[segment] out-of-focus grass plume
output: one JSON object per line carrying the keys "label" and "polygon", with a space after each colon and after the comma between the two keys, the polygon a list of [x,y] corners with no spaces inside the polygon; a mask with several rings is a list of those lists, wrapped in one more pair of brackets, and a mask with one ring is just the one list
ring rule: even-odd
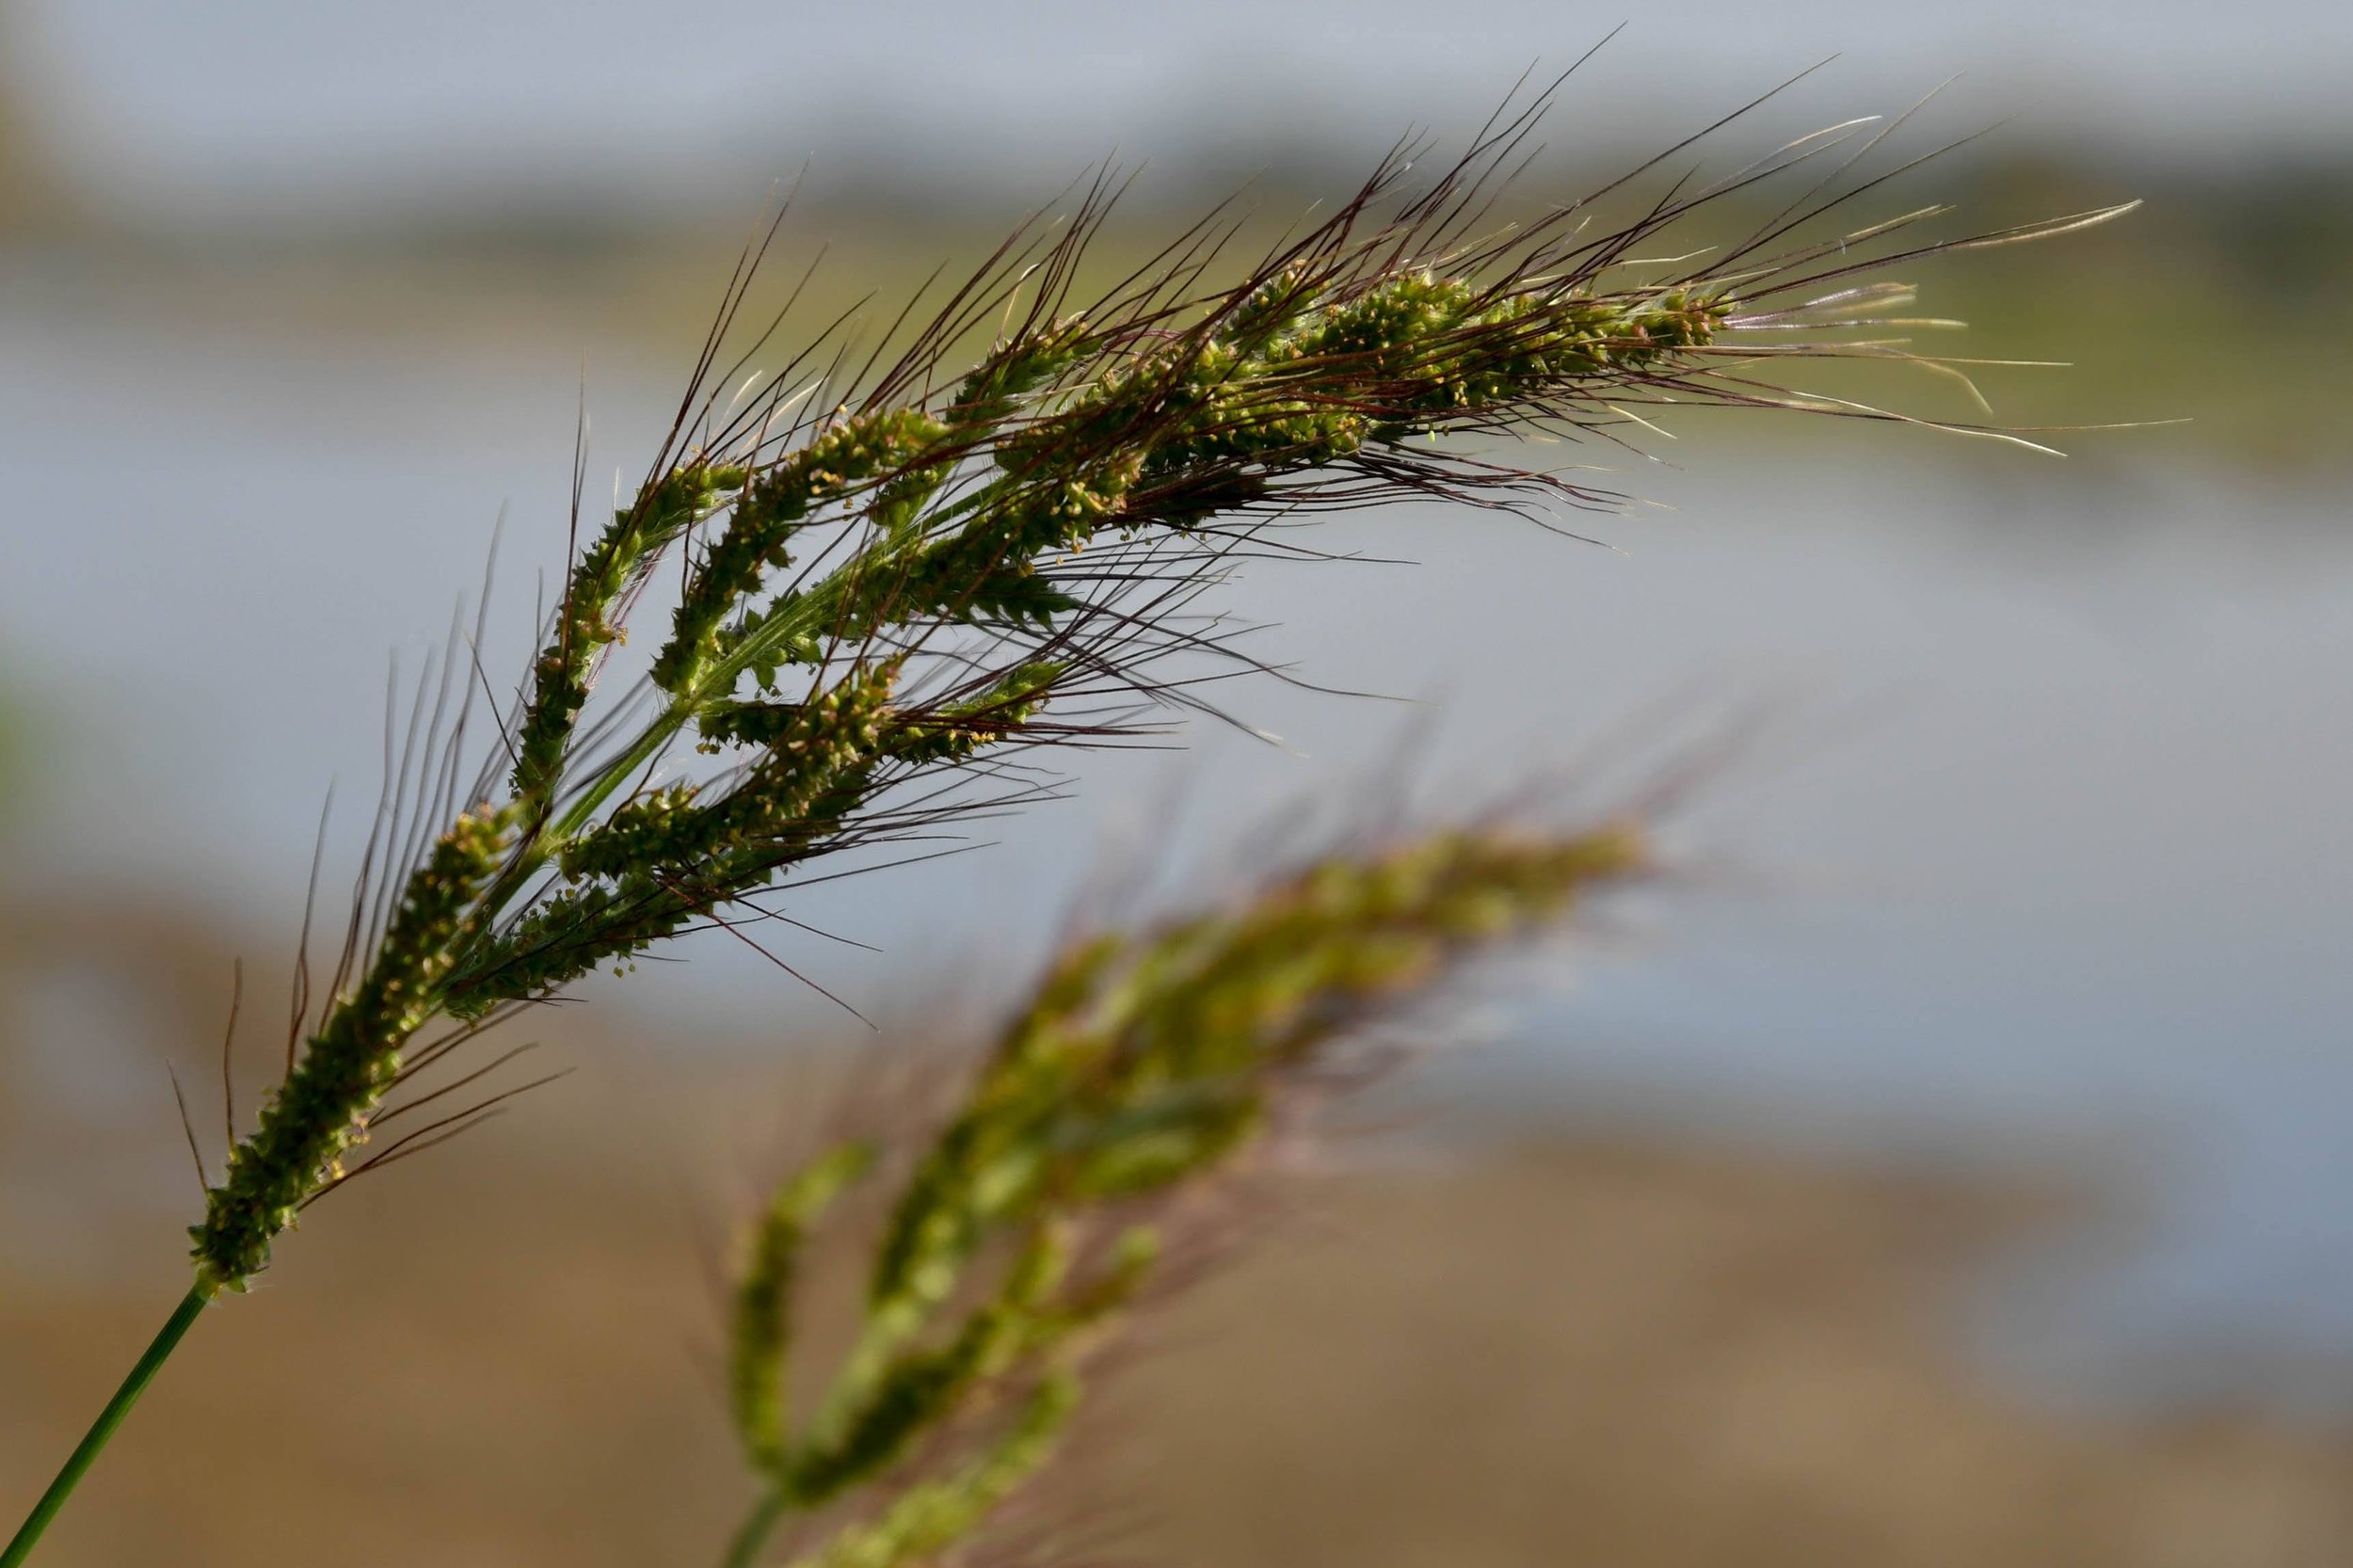
{"label": "out-of-focus grass plume", "polygon": [[798,1272],[807,1232],[836,1197],[893,1150],[868,1140],[842,1142],[816,1155],[780,1186],[751,1235],[735,1289],[728,1384],[739,1440],[762,1491],[728,1560],[750,1564],[784,1518],[853,1500],[866,1506],[797,1558],[810,1568],[892,1568],[958,1547],[1053,1449],[1082,1395],[1082,1357],[1176,1255],[1194,1271],[1216,1239],[1180,1203],[1230,1170],[1272,1126],[1296,1121],[1307,1085],[1343,1078],[1337,1055],[1352,1037],[1451,978],[1467,958],[1558,921],[1584,898],[1651,869],[1641,828],[1628,822],[1565,836],[1470,828],[1328,857],[1221,909],[1149,931],[1083,936],[1069,943],[1000,1035],[953,1112],[914,1161],[877,1237],[855,1339],[808,1417],[793,1431],[785,1396]]}

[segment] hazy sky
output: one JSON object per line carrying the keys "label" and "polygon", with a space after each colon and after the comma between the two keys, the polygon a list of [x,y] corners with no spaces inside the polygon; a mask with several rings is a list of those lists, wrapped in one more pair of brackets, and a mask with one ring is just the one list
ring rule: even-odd
{"label": "hazy sky", "polygon": [[1422,120],[1445,126],[1488,103],[1530,61],[1563,64],[1623,20],[1629,24],[1583,89],[1595,122],[1716,106],[1833,52],[1844,56],[1813,98],[1829,115],[1886,106],[1962,71],[1957,112],[1975,123],[2015,112],[2027,133],[2093,134],[2111,146],[2227,146],[2255,136],[2341,140],[2353,125],[2353,8],[2308,0],[2111,0],[1892,6],[1857,0],[1709,1],[1627,10],[1540,0],[1166,0],[1156,5],[867,3],[817,6],[776,0],[404,0],[399,4],[320,4],[311,0],[14,0],[14,73],[84,173],[137,200],[208,200],[227,192],[318,194],[533,175],[584,187],[640,188],[728,166],[865,149],[972,163],[1084,160],[1113,143],[1162,156],[1194,151],[1225,122],[1229,143],[1293,125],[1352,139]]}

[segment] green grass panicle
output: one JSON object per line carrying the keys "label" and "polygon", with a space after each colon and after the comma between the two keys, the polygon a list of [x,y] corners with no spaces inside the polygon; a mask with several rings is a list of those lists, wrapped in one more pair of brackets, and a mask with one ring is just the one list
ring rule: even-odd
{"label": "green grass panicle", "polygon": [[858,1503],[833,1533],[794,1560],[803,1568],[894,1568],[965,1542],[1051,1452],[1080,1400],[1088,1356],[1161,1267],[1180,1197],[1229,1175],[1286,1105],[1351,1039],[1455,977],[1470,959],[1558,924],[1590,896],[1645,877],[1654,867],[1641,826],[1627,821],[1569,835],[1465,829],[1326,858],[1210,912],[1133,934],[1109,933],[1072,941],[1004,1027],[956,1107],[910,1169],[875,1239],[856,1338],[798,1431],[786,1428],[787,1350],[805,1233],[818,1212],[873,1166],[874,1144],[854,1138],[822,1152],[785,1181],[750,1232],[735,1290],[729,1379],[739,1444],[761,1489],[726,1560],[734,1568],[759,1560],[773,1531],[795,1515]]}

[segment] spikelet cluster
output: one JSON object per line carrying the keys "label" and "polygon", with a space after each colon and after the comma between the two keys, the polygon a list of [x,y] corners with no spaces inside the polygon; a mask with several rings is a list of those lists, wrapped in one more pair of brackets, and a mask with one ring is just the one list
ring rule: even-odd
{"label": "spikelet cluster", "polygon": [[361,984],[332,1012],[264,1111],[255,1133],[233,1149],[223,1183],[209,1192],[204,1222],[191,1230],[200,1282],[238,1290],[266,1262],[271,1240],[290,1224],[303,1203],[339,1176],[345,1152],[364,1137],[369,1117],[398,1077],[399,1048],[434,1014],[449,970],[478,911],[478,897],[498,866],[509,835],[501,817],[492,814],[461,817],[407,882],[405,896]]}
{"label": "spikelet cluster", "polygon": [[800,1261],[810,1227],[843,1189],[873,1169],[873,1146],[853,1140],[821,1153],[783,1183],[748,1238],[734,1294],[729,1380],[738,1439],[763,1490],[729,1560],[749,1563],[783,1517],[873,1496],[799,1561],[807,1568],[888,1568],[931,1558],[979,1531],[996,1507],[1049,1457],[1079,1403],[1086,1352],[1149,1284],[1170,1242],[1171,1199],[1230,1170],[1289,1090],[1350,1035],[1453,974],[1468,957],[1561,920],[1582,897],[1643,874],[1650,860],[1639,827],[1617,824],[1565,837],[1455,830],[1374,853],[1334,856],[1224,908],[1152,930],[1076,940],[1054,961],[984,1060],[958,1106],[913,1165],[875,1240],[858,1336],[806,1420],[791,1421],[785,1391]]}

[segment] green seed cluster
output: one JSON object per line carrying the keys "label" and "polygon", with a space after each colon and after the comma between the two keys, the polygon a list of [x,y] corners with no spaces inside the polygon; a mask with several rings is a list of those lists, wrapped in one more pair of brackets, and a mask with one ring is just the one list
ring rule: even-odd
{"label": "green seed cluster", "polygon": [[651,676],[658,687],[675,694],[696,689],[723,651],[722,626],[761,584],[765,571],[789,565],[789,541],[817,510],[914,461],[947,437],[949,427],[919,409],[904,408],[844,416],[799,450],[779,460],[744,487],[726,527],[696,569],[675,614],[672,638],[658,657]]}
{"label": "green seed cluster", "polygon": [[626,962],[731,898],[764,884],[777,869],[812,852],[864,800],[884,753],[885,720],[897,665],[867,665],[835,688],[781,714],[764,754],[737,786],[705,804],[691,786],[659,792],[617,808],[606,824],[566,847],[558,863],[569,886],[544,898],[505,935],[486,946],[452,986],[448,1004],[459,1016],[478,1016],[499,1002],[544,995],[612,959]]}
{"label": "green seed cluster", "polygon": [[805,704],[777,706],[762,714],[774,724],[763,758],[744,782],[706,810],[707,857],[718,861],[737,855],[766,856],[778,848],[796,849],[838,824],[849,806],[863,796],[876,766],[886,759],[891,698],[902,666],[897,660],[856,666],[835,685]]}
{"label": "green seed cluster", "polygon": [[333,1004],[297,1065],[264,1108],[256,1132],[232,1151],[225,1180],[208,1193],[205,1221],[189,1231],[201,1284],[238,1291],[267,1264],[273,1239],[293,1224],[300,1206],[337,1177],[340,1159],[365,1135],[366,1121],[398,1072],[401,1048],[440,1005],[440,991],[472,924],[475,901],[500,864],[510,833],[498,814],[462,816],[412,875],[376,957],[358,988]]}
{"label": "green seed cluster", "polygon": [[[746,1535],[751,1547],[780,1513],[829,1505],[867,1483],[897,1488],[871,1518],[845,1526],[803,1560],[807,1568],[897,1568],[963,1543],[1052,1451],[1080,1396],[1080,1352],[1149,1280],[1162,1243],[1149,1201],[1217,1176],[1265,1122],[1287,1074],[1385,1007],[1432,985],[1475,952],[1559,920],[1586,891],[1637,875],[1649,864],[1641,834],[1623,824],[1566,838],[1523,838],[1490,831],[1441,834],[1378,856],[1336,856],[1232,908],[1135,936],[1110,935],[1075,943],[1051,967],[906,1180],[877,1240],[859,1337],[797,1436],[789,1429],[783,1390],[798,1259],[808,1225],[845,1186],[871,1168],[872,1147],[851,1143],[825,1153],[785,1183],[753,1232],[735,1296],[731,1384],[739,1439],[767,1495]],[[1007,1384],[1030,1390],[1012,1422],[930,1480],[896,1475],[919,1442],[971,1414]],[[1009,1254],[991,1287],[974,1292],[992,1257]]]}
{"label": "green seed cluster", "polygon": [[[889,578],[892,612],[1048,621],[1069,601],[1034,573],[1039,557],[1081,549],[1108,526],[1180,525],[1265,496],[1271,479],[1341,463],[1375,442],[1389,444],[1505,407],[1536,405],[1578,381],[1647,372],[1668,356],[1706,346],[1730,312],[1725,302],[1679,291],[1615,297],[1486,293],[1467,280],[1417,271],[1381,280],[1347,298],[1320,304],[1312,288],[1294,278],[1260,285],[1218,327],[1105,374],[1067,404],[1008,433],[994,449],[1002,477],[960,530],[930,541]],[[849,617],[854,635],[873,620]]]}
{"label": "green seed cluster", "polygon": [[1016,667],[982,696],[939,707],[928,714],[899,719],[889,746],[893,760],[908,766],[938,765],[965,760],[984,747],[1017,734],[1042,712],[1055,685],[1064,675],[1067,665],[1056,661],[1034,661]]}
{"label": "green seed cluster", "polygon": [[704,838],[702,814],[696,805],[702,787],[687,783],[642,794],[614,810],[603,824],[564,848],[557,861],[565,877],[574,882],[589,876],[617,876],[649,865],[676,866],[692,857]]}
{"label": "green seed cluster", "polygon": [[847,622],[854,634],[862,634],[889,618],[940,618],[1046,625],[1076,606],[1078,601],[1037,569],[1039,558],[1081,549],[1106,526],[1123,520],[1128,491],[1142,472],[1143,453],[1124,450],[1096,462],[1067,461],[999,488],[965,527],[919,546],[889,570],[885,590],[853,611]]}
{"label": "green seed cluster", "polygon": [[1239,312],[1235,325],[1205,345],[1185,371],[1186,411],[1172,438],[1156,446],[1149,464],[1156,472],[1220,460],[1315,467],[1347,458],[1371,441],[1396,442],[1435,428],[1449,420],[1541,397],[1577,380],[1648,370],[1668,354],[1703,347],[1711,342],[1729,308],[1673,290],[1654,297],[1505,295],[1496,299],[1468,280],[1418,271],[1382,280],[1351,298],[1305,309],[1296,291],[1260,292]]}
{"label": "green seed cluster", "polygon": [[949,410],[949,420],[962,432],[984,432],[1001,428],[1023,407],[1024,401],[1078,363],[1094,344],[1091,332],[1081,318],[1058,321],[1000,344],[964,380]]}
{"label": "green seed cluster", "polygon": [[[1079,321],[1063,322],[999,349],[962,387],[941,421],[897,425],[873,413],[839,428],[867,452],[887,444],[902,470],[871,509],[876,541],[866,557],[802,600],[777,603],[729,638],[709,629],[696,672],[740,647],[765,648],[751,669],[765,683],[782,664],[819,659],[819,630],[843,640],[927,617],[1046,626],[1077,605],[1038,564],[1083,548],[1108,528],[1178,526],[1262,499],[1281,475],[1309,473],[1364,451],[1513,405],[1532,405],[1577,381],[1635,374],[1711,342],[1729,306],[1682,291],[1609,297],[1490,293],[1425,269],[1378,280],[1344,298],[1327,300],[1296,275],[1263,283],[1212,328],[1118,363]],[[921,525],[920,505],[939,490],[952,465],[922,462],[924,453],[974,445],[990,430],[996,478],[942,530]],[[1095,354],[1094,375],[1057,406],[1032,409],[1029,400]],[[757,581],[756,562],[731,581],[745,591]],[[784,488],[796,498],[804,477],[792,469]],[[670,661],[693,629],[682,618]],[[720,613],[704,609],[699,624],[715,630]]]}
{"label": "green seed cluster", "polygon": [[696,460],[676,467],[644,488],[632,506],[616,513],[613,522],[584,549],[572,572],[554,634],[534,665],[534,694],[515,743],[517,756],[511,784],[519,800],[544,800],[553,789],[580,712],[586,701],[596,657],[622,634],[608,617],[632,583],[637,582],[662,550],[745,483],[744,468]]}

